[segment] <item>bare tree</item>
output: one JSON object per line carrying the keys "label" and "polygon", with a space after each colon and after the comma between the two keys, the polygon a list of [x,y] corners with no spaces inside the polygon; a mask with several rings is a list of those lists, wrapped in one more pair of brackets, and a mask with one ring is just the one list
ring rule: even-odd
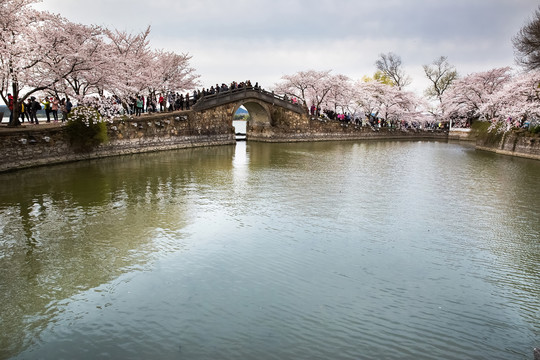
{"label": "bare tree", "polygon": [[411,78],[407,75],[405,73],[402,67],[401,57],[391,52],[387,54],[379,54],[380,58],[375,62],[376,68],[390,78],[394,84],[400,90],[411,83]]}
{"label": "bare tree", "polygon": [[431,85],[425,91],[426,96],[433,98],[437,98],[441,103],[443,94],[457,77],[458,75],[455,67],[448,62],[446,56],[441,56],[435,60],[429,65],[422,65],[427,78],[431,81]]}
{"label": "bare tree", "polygon": [[535,12],[532,20],[522,27],[516,36],[514,36],[512,40],[515,51],[516,62],[522,66],[529,70],[536,70],[540,69],[540,7]]}

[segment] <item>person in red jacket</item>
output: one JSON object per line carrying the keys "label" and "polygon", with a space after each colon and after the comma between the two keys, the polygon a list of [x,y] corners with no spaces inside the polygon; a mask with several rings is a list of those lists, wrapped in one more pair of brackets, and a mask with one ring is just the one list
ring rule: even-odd
{"label": "person in red jacket", "polygon": [[165,104],[165,100],[163,96],[161,95],[160,94],[159,101],[158,100],[160,107],[160,112],[164,111]]}

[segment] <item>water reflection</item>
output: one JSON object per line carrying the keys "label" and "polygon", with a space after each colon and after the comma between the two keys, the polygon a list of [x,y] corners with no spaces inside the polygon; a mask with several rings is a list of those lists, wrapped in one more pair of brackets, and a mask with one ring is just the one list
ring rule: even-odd
{"label": "water reflection", "polygon": [[35,169],[2,175],[3,186],[0,204],[0,289],[0,318],[2,322],[0,341],[3,356],[16,353],[33,339],[57,314],[59,303],[77,293],[103,284],[123,273],[143,268],[148,261],[163,253],[182,249],[183,228],[190,222],[190,210],[199,200],[199,192],[228,185],[234,147],[218,147],[211,150],[192,149],[174,152],[132,156]]}
{"label": "water reflection", "polygon": [[539,163],[479,152],[460,144],[421,142],[352,142],[293,144],[239,143],[235,146],[195,149],[106,159],[0,175],[4,187],[0,191],[0,297],[1,307],[0,358],[74,357],[100,353],[105,357],[218,358],[300,359],[317,358],[387,358],[389,348],[396,348],[407,358],[424,359],[527,358],[539,335],[540,282]]}

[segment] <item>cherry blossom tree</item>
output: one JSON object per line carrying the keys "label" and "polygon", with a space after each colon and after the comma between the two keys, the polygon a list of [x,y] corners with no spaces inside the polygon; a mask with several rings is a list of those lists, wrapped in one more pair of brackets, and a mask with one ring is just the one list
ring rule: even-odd
{"label": "cherry blossom tree", "polygon": [[310,70],[306,71],[301,71],[291,75],[283,75],[282,82],[275,85],[274,90],[275,92],[298,98],[307,109],[308,104],[311,104],[320,109],[323,103],[330,106],[342,106],[343,99],[338,99],[340,92],[345,93],[348,86],[349,78],[342,74],[335,75],[331,74],[331,70],[322,71]]}
{"label": "cherry blossom tree", "polygon": [[153,96],[158,92],[166,93],[169,92],[189,90],[199,86],[198,78],[200,77],[190,65],[191,56],[185,53],[179,54],[162,50],[153,51],[150,69],[150,82],[148,88],[149,93]]}
{"label": "cherry blossom tree", "polygon": [[138,34],[132,34],[122,31],[105,29],[107,46],[106,51],[110,60],[106,64],[106,81],[100,82],[102,87],[101,94],[105,91],[113,94],[120,99],[126,108],[131,99],[142,94],[147,94],[155,97],[157,92],[174,92],[192,89],[199,85],[198,80],[199,76],[190,64],[191,56],[186,53],[178,54],[173,52],[161,50],[152,50],[149,45],[150,26]]}
{"label": "cherry blossom tree", "polygon": [[114,72],[111,68],[114,64],[107,50],[106,44],[103,39],[103,29],[97,26],[93,25],[88,26],[67,21],[57,22],[57,27],[61,29],[66,39],[64,45],[61,50],[54,55],[48,64],[50,71],[61,77],[62,81],[57,84],[53,90],[56,94],[60,93],[80,99],[89,94],[98,93],[103,89],[107,82],[107,76]]}
{"label": "cherry blossom tree", "polygon": [[[57,14],[34,10],[32,6],[40,0],[0,0],[0,95],[7,106],[12,98],[7,95],[11,93],[16,104],[35,94],[46,92],[57,95],[63,94],[76,97],[82,103],[88,95],[97,95],[102,98],[107,94],[112,94],[124,101],[143,92],[168,91],[181,91],[196,87],[198,76],[190,65],[191,56],[187,54],[178,54],[161,50],[150,50],[149,43],[150,26],[140,33],[133,34],[116,30],[104,29],[94,25],[84,25],[71,22]],[[17,125],[18,105],[13,108],[12,125]]]}
{"label": "cherry blossom tree", "polygon": [[[82,72],[96,70],[96,41],[94,41],[98,31],[98,27],[75,24],[57,14],[34,10],[31,6],[37,2],[36,0],[2,0],[0,9],[1,27],[0,47],[4,50],[0,53],[1,75],[1,94],[5,102],[8,93],[12,93],[15,103],[20,103],[30,96],[45,91],[56,93],[60,90],[65,93],[65,83],[71,79],[76,79]],[[14,106],[11,125],[18,125],[18,106]]]}
{"label": "cherry blossom tree", "polygon": [[392,86],[383,84],[377,81],[372,80],[368,81],[363,80],[356,83],[355,86],[355,99],[360,109],[366,117],[372,116],[377,117],[381,109],[381,104],[383,103],[387,88]]}
{"label": "cherry blossom tree", "polygon": [[358,103],[359,107],[366,117],[379,118],[390,124],[396,125],[400,123],[405,123],[410,124],[418,119],[424,105],[424,102],[420,99],[412,92],[400,90],[396,87],[372,80],[374,81],[358,81],[355,85],[356,102]]}
{"label": "cherry blossom tree", "polygon": [[540,71],[531,71],[522,73],[514,77],[509,81],[486,102],[479,110],[483,113],[492,115],[491,120],[495,123],[501,123],[506,125],[505,131],[513,127],[520,127],[530,120],[540,119]]}
{"label": "cherry blossom tree", "polygon": [[481,119],[490,120],[498,116],[496,108],[490,107],[488,112],[485,105],[492,100],[493,96],[512,80],[511,67],[502,67],[483,72],[474,73],[455,81],[449,89],[442,95],[442,106],[444,118],[449,121],[456,122],[458,126],[464,126],[465,124],[477,119]]}
{"label": "cherry blossom tree", "polygon": [[151,87],[152,79],[152,69],[151,69],[153,57],[149,45],[150,25],[146,30],[136,34],[131,34],[125,31],[113,30],[106,29],[105,33],[107,37],[109,54],[115,66],[109,68],[113,71],[108,76],[108,80],[104,87],[113,94],[117,96],[124,101],[134,96]]}
{"label": "cherry blossom tree", "polygon": [[[35,10],[30,6],[38,0],[1,0],[0,5],[0,95],[7,106],[9,102],[8,94],[12,95],[14,104],[24,100],[27,96],[47,88],[49,79],[41,79],[39,67],[44,57],[56,43],[51,46],[43,36],[43,30],[47,27],[46,22],[51,18],[46,14]],[[18,106],[14,105],[12,113],[11,126],[19,124],[18,117]],[[21,90],[27,86],[26,96],[21,96]]]}
{"label": "cherry blossom tree", "polygon": [[340,74],[332,76],[329,90],[324,100],[326,110],[327,109],[332,109],[336,113],[340,112],[344,113],[348,112],[354,114],[356,110],[355,102],[353,100],[353,88],[351,79],[345,75]]}

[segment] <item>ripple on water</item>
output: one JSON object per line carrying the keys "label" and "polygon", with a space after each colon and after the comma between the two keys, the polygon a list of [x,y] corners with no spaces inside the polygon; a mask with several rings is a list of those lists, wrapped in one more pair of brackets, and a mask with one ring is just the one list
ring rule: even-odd
{"label": "ripple on water", "polygon": [[[242,166],[232,163],[231,154],[215,149],[168,153],[119,161],[107,171],[99,167],[95,197],[79,190],[72,194],[48,188],[41,194],[27,194],[31,201],[19,209],[16,205],[0,208],[2,235],[0,265],[11,280],[0,283],[4,288],[2,318],[9,326],[11,337],[1,334],[0,344],[26,338],[28,342],[10,349],[16,358],[70,358],[307,359],[381,359],[398,357],[416,359],[527,359],[537,339],[540,298],[538,196],[519,187],[537,173],[537,168],[496,157],[487,159],[473,151],[463,151],[459,145],[443,143],[350,142],[311,144],[246,144],[248,153]],[[19,218],[21,209],[28,213],[25,226]]]}

